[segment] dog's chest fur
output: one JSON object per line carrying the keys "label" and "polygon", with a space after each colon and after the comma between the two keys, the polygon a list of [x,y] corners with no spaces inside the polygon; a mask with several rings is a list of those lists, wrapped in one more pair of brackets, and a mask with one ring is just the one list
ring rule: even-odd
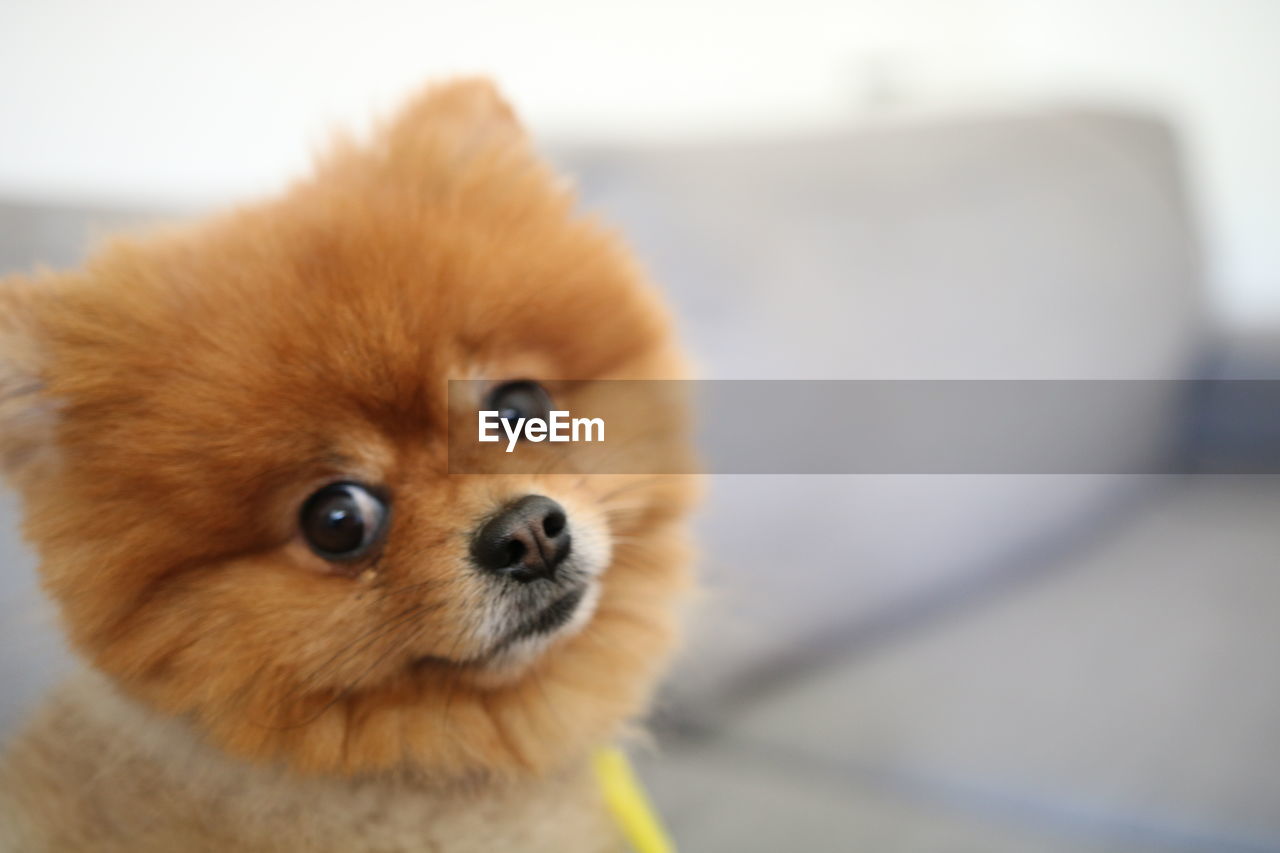
{"label": "dog's chest fur", "polygon": [[7,766],[0,767],[0,851],[140,851],[272,851],[349,851],[471,853],[504,849],[541,853],[601,853],[623,849],[585,762],[560,773],[521,783],[442,786],[402,779],[355,781],[299,778],[276,770],[245,765],[213,752],[173,722],[159,719],[127,702],[97,677],[84,677],[56,692],[8,751]]}

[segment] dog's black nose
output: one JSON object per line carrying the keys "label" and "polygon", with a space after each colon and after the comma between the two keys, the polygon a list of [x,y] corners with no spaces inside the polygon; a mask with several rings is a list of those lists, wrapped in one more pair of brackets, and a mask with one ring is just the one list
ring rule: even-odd
{"label": "dog's black nose", "polygon": [[542,495],[528,495],[511,503],[479,528],[472,543],[471,556],[476,565],[486,571],[522,582],[554,577],[557,568],[570,554],[571,540],[566,513],[558,503]]}

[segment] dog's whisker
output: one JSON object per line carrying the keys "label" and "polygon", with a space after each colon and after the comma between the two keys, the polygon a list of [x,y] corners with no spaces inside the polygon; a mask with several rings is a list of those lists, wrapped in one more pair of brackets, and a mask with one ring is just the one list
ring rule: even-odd
{"label": "dog's whisker", "polygon": [[328,672],[336,668],[343,662],[365,651],[402,624],[434,608],[436,605],[413,605],[387,620],[376,625],[345,646],[299,682],[292,696],[287,696],[282,699],[282,703],[298,696],[305,692]]}
{"label": "dog's whisker", "polygon": [[46,383],[39,381],[21,385],[17,387],[4,390],[0,395],[0,403],[18,399],[42,392],[46,389]]}
{"label": "dog's whisker", "polygon": [[[370,672],[378,668],[394,650],[394,647],[379,655],[356,679],[349,681],[327,702],[320,707],[311,717],[295,724],[273,727],[285,729],[305,727],[319,719],[324,713],[349,696]],[[356,652],[366,651],[378,642],[394,636],[399,629],[412,622],[414,618],[427,610],[426,606],[414,608],[391,621],[380,626],[381,630],[371,639],[365,642]],[[417,630],[423,630],[420,624]]]}

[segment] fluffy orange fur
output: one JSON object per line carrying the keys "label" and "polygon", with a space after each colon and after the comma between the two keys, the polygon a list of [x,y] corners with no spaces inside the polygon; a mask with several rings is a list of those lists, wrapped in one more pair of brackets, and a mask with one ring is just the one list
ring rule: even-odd
{"label": "fluffy orange fur", "polygon": [[[614,234],[575,211],[572,193],[538,158],[509,109],[486,82],[471,80],[432,88],[367,143],[344,142],[283,196],[197,224],[109,244],[81,271],[10,280],[0,292],[0,459],[25,499],[26,531],[73,647],[132,702],[183,725],[230,757],[314,776],[366,776],[402,769],[439,779],[510,778],[555,771],[575,762],[641,711],[673,645],[675,607],[687,583],[685,518],[693,495],[688,477],[449,474],[446,437],[450,378],[678,378],[685,373],[663,305]],[[513,671],[490,672],[470,645],[475,593],[465,549],[478,520],[506,499],[541,492],[601,524],[612,544],[598,608],[588,623]],[[315,487],[338,477],[380,483],[394,498],[389,536],[375,557],[351,568],[330,565],[298,543],[297,506]],[[679,413],[656,411],[634,429],[682,431]]]}

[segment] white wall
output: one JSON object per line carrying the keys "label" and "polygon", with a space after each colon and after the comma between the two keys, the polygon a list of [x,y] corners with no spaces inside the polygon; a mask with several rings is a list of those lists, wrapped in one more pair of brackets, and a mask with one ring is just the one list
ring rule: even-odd
{"label": "white wall", "polygon": [[1028,93],[1065,93],[1150,103],[1180,122],[1206,234],[1210,278],[1216,288],[1218,306],[1229,321],[1248,324],[1280,321],[1280,1],[1260,0],[1014,0],[1006,26],[1007,61],[996,81]]}
{"label": "white wall", "polygon": [[1280,3],[1273,0],[811,0],[603,3],[580,0],[400,3],[389,0],[225,0],[219,3],[176,3],[171,0],[13,0],[0,6],[0,195],[156,203],[208,203],[270,188],[301,168],[330,125],[362,123],[433,74],[481,70],[495,74],[541,136],[647,138],[787,129],[841,121],[886,104],[949,104],[1005,97],[1085,96],[1157,105],[1183,124],[1206,217],[1217,305],[1234,322],[1280,318],[1280,124]]}

